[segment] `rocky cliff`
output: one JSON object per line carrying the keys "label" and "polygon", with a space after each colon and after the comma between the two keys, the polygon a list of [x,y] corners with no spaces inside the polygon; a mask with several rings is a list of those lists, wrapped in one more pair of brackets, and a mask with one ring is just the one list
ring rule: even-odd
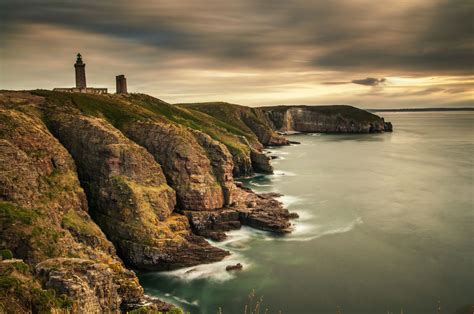
{"label": "rocky cliff", "polygon": [[[275,146],[290,145],[287,139],[277,134],[272,128],[272,123],[264,112],[256,108],[252,108],[228,103],[217,102],[213,103],[180,104],[181,107],[205,113],[225,123],[228,131],[242,137],[243,142],[250,147],[250,159],[253,170],[263,173],[272,173],[273,171],[269,157],[262,152],[264,146]],[[245,173],[235,173],[239,175],[249,175],[243,171]]]}
{"label": "rocky cliff", "polygon": [[350,106],[277,106],[275,107],[261,107],[261,109],[272,123],[275,130],[283,133],[296,131],[299,132],[332,133],[367,133],[392,132],[392,126],[390,122],[385,122],[383,118],[369,112]]}
{"label": "rocky cliff", "polygon": [[[70,308],[78,310],[82,308],[91,309],[90,313],[115,312],[141,302],[144,298],[143,291],[134,273],[126,268],[117,256],[113,245],[89,216],[86,197],[79,183],[74,161],[67,151],[49,131],[34,108],[43,103],[43,99],[24,93],[3,93],[1,97],[0,124],[0,247],[6,251],[13,251],[13,255],[24,261],[3,261],[0,266],[0,278],[1,284],[0,303],[6,312],[46,312],[52,309]],[[90,267],[100,269],[107,274],[108,287],[92,281],[81,282],[80,294],[77,294],[78,285],[71,280],[64,281],[60,291],[47,285],[54,273],[45,272],[40,276],[34,267],[40,263],[51,263],[55,265],[55,272],[61,271],[61,278],[74,278],[79,271],[76,267],[64,268],[55,261],[58,258],[70,259],[72,264],[79,259],[87,262]]]}
{"label": "rocky cliff", "polygon": [[26,312],[117,313],[140,307],[150,311],[171,309],[172,305],[146,297],[134,272],[126,267],[147,270],[166,270],[222,260],[230,253],[211,245],[204,237],[220,241],[226,237],[225,232],[245,225],[274,233],[287,233],[293,231],[290,219],[298,216],[285,209],[275,194],[258,195],[235,181],[233,177],[273,171],[269,158],[262,149],[270,145],[289,145],[288,141],[273,131],[336,132],[376,132],[388,130],[388,125],[379,117],[351,107],[317,108],[303,107],[253,109],[225,103],[172,105],[147,95],[97,95],[43,91],[23,92],[2,91],[0,95],[0,251],[0,312]]}
{"label": "rocky cliff", "polygon": [[230,253],[210,245],[202,236],[219,240],[225,237],[225,231],[238,228],[243,224],[278,233],[291,232],[290,213],[270,195],[258,195],[234,183],[233,175],[248,175],[264,166],[269,173],[271,167],[262,151],[264,146],[257,138],[202,112],[169,104],[145,95],[91,95],[37,91],[32,92],[0,92],[0,250],[13,253],[16,260],[5,260],[0,262],[0,308],[9,311],[59,311],[64,308],[74,313],[120,312],[146,304],[149,309],[169,310],[171,305],[155,300],[147,299],[133,271],[124,266],[148,270],[172,269],[220,260]]}

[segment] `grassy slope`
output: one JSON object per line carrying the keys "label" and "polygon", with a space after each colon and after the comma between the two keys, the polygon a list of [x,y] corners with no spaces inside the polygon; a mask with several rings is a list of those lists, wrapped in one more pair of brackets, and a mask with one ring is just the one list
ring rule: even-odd
{"label": "grassy slope", "polygon": [[260,124],[264,127],[269,127],[264,125],[256,116],[252,108],[242,106],[223,102],[213,102],[209,103],[203,103],[181,104],[178,105],[182,107],[202,112],[224,122],[233,128],[226,129],[230,132],[237,135],[242,135],[246,137],[251,144],[258,144],[258,138],[254,133],[242,119],[240,114],[244,113],[256,124]]}
{"label": "grassy slope", "polygon": [[141,94],[132,94],[127,96],[107,95],[99,95],[72,93],[65,93],[40,90],[32,93],[41,96],[46,97],[49,104],[53,106],[64,107],[65,104],[76,108],[88,115],[104,118],[119,129],[128,122],[139,120],[163,121],[182,125],[193,129],[202,131],[217,140],[223,143],[228,147],[232,154],[237,156],[249,154],[249,148],[240,141],[239,136],[246,136],[246,133],[235,127],[206,114],[201,112],[169,104],[165,102],[147,95]]}

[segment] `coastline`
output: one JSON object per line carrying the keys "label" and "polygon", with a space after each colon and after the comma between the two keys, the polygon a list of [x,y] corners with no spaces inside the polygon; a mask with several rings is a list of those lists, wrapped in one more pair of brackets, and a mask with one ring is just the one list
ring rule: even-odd
{"label": "coastline", "polygon": [[[100,303],[103,310],[114,308],[130,310],[152,302],[150,306],[165,310],[172,306],[147,298],[134,273],[129,270],[154,271],[191,269],[219,261],[229,270],[242,268],[241,264],[228,265],[230,251],[206,240],[225,241],[227,232],[246,226],[259,230],[268,231],[280,237],[293,231],[292,220],[299,216],[284,207],[278,193],[270,191],[258,194],[233,178],[252,179],[251,175],[263,173],[283,178],[285,174],[274,170],[267,150],[297,144],[279,135],[275,131],[312,133],[314,129],[326,132],[347,133],[381,133],[392,128],[382,118],[359,109],[347,106],[303,107],[278,107],[273,115],[259,109],[224,103],[173,105],[144,94],[99,95],[38,90],[29,92],[4,91],[0,95],[2,122],[2,139],[8,149],[5,157],[10,168],[20,167],[21,181],[16,180],[15,172],[7,172],[6,199],[1,210],[25,211],[34,218],[7,225],[2,235],[13,254],[32,266],[41,268],[41,280],[46,282],[81,272],[85,265],[95,265],[93,270],[105,279],[107,271],[115,274],[113,288],[98,294],[91,292],[89,299],[78,299],[71,293],[78,307],[94,309],[104,294],[118,300],[115,304]],[[49,243],[49,246],[33,245],[26,251],[21,238]],[[63,289],[76,289],[69,281],[54,284]],[[50,232],[29,232],[34,221],[34,228],[47,228]],[[13,157],[21,152],[24,160],[20,166]],[[60,267],[62,276],[54,278],[55,268]],[[34,280],[40,280],[37,273],[30,273]],[[83,285],[98,284],[84,280]],[[20,130],[21,137],[14,135]]]}

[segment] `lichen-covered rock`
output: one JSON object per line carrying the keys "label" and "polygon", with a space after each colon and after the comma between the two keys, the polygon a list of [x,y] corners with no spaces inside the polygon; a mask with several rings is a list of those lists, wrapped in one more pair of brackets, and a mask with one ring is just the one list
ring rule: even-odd
{"label": "lichen-covered rock", "polygon": [[234,166],[232,154],[228,150],[226,146],[213,139],[208,135],[200,131],[193,130],[192,132],[200,146],[205,150],[207,156],[211,163],[213,174],[221,186],[223,193],[224,201],[221,207],[227,206],[232,203],[232,194],[235,187],[233,179],[233,172]]}
{"label": "lichen-covered rock", "polygon": [[97,248],[107,254],[116,252],[110,242],[106,240],[102,232],[92,221],[87,213],[87,200],[76,176],[74,163],[65,149],[51,134],[39,118],[17,111],[0,109],[0,147],[0,182],[2,187],[0,191],[0,209],[1,239],[20,257],[33,264],[50,257],[65,255],[79,255],[86,256],[96,254],[88,245],[88,241],[94,242]]}
{"label": "lichen-covered rock", "polygon": [[[122,263],[115,254],[115,249],[99,228],[88,215],[86,198],[77,178],[74,162],[68,152],[51,134],[32,108],[27,93],[18,94],[2,94],[0,104],[0,112],[0,248],[7,248],[13,251],[13,256],[24,259],[30,266],[49,259],[64,256],[75,257],[106,265],[108,272],[112,274],[114,286],[119,296],[118,305],[139,302],[143,295],[143,291],[133,273],[125,269]],[[19,300],[18,308],[26,307],[30,311],[35,311],[35,304],[30,302],[37,292],[44,296],[46,292],[31,291],[32,295],[26,294],[27,298]],[[40,282],[35,279],[34,289],[42,289]],[[26,292],[29,288],[22,283],[15,282]],[[54,308],[56,303],[48,304],[44,311]],[[80,300],[71,296],[72,306]],[[17,99],[21,99],[17,106],[11,107]],[[36,96],[31,98],[36,101],[32,104],[37,105]],[[69,277],[71,273],[65,272],[64,276]],[[112,295],[103,295],[106,299]]]}
{"label": "lichen-covered rock", "polygon": [[274,173],[273,172],[273,168],[271,164],[271,157],[268,156],[264,153],[263,152],[252,149],[251,152],[251,156],[252,166],[255,172],[270,174]]}
{"label": "lichen-covered rock", "polygon": [[84,116],[79,114],[49,113],[49,124],[54,133],[69,151],[76,162],[79,176],[88,196],[92,216],[116,247],[119,254],[127,264],[140,269],[168,269],[220,260],[229,253],[212,246],[205,241],[193,235],[185,217],[172,213],[175,205],[175,193],[167,184],[160,166],[147,150],[133,142],[103,119]]}
{"label": "lichen-covered rock", "polygon": [[[136,122],[128,125],[124,128],[124,132],[133,140],[146,148],[164,168],[166,176],[170,184],[177,191],[178,203],[179,207],[185,210],[209,210],[223,207],[225,204],[225,192],[214,175],[212,167],[205,150],[199,144],[191,132],[185,128],[172,124],[153,122]],[[225,174],[220,177],[226,183]]]}
{"label": "lichen-covered rock", "polygon": [[390,131],[391,129],[381,117],[366,111],[350,106],[277,106],[275,107],[261,107],[260,109],[265,112],[268,117],[272,122],[276,130],[282,132],[293,132],[291,131],[304,132],[333,133],[375,133],[379,132]]}
{"label": "lichen-covered rock", "polygon": [[[112,269],[107,264],[95,263],[89,260],[73,258],[57,258],[55,259],[50,259],[36,265],[36,271],[40,279],[44,282],[43,286],[47,289],[53,289],[60,295],[66,295],[72,299],[77,300],[75,306],[83,312],[88,313],[119,312],[121,303],[121,297],[118,292]],[[139,294],[135,297],[139,299]]]}
{"label": "lichen-covered rock", "polygon": [[31,267],[20,259],[0,260],[0,312],[3,313],[58,313],[79,313],[78,309],[73,300],[66,295],[61,295],[54,290],[50,290],[43,288],[41,282],[35,275]]}

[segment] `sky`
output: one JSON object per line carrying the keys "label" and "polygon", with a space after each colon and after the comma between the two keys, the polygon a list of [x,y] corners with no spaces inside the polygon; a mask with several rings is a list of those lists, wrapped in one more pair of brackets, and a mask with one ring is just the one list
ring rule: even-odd
{"label": "sky", "polygon": [[365,0],[170,0],[96,1],[42,0],[0,0],[0,88],[17,90],[74,86],[74,69],[75,55],[80,52],[86,65],[87,85],[93,87],[105,87],[115,92],[115,75],[126,74],[129,92],[146,93],[172,103],[216,101],[224,101],[252,106],[304,104],[349,104],[364,108],[467,107],[474,107],[474,0],[407,0],[387,1]]}

